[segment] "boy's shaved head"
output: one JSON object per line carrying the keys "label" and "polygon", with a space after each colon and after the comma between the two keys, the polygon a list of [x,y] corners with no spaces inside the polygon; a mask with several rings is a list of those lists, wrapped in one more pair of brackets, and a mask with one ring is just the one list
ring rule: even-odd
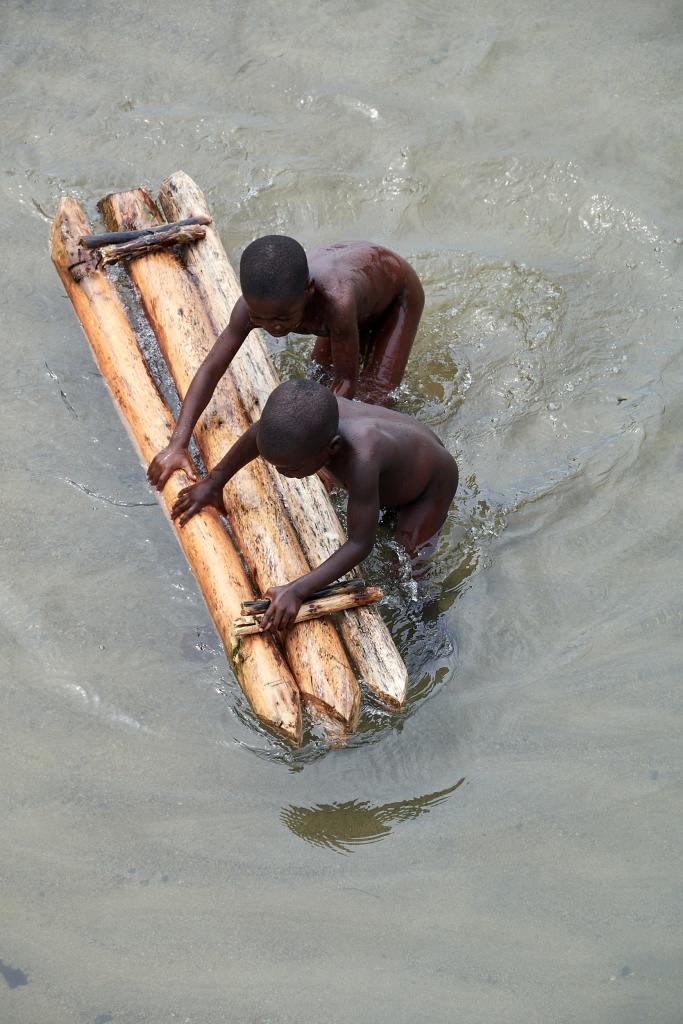
{"label": "boy's shaved head", "polygon": [[273,299],[286,301],[298,298],[305,292],[309,281],[309,270],[306,255],[302,246],[294,239],[284,235],[268,235],[257,239],[248,245],[242,255],[240,263],[240,281],[243,295],[256,299]]}
{"label": "boy's shaved head", "polygon": [[270,395],[262,412],[257,437],[258,450],[265,459],[276,464],[290,464],[296,460],[304,459],[321,451],[337,434],[339,422],[339,411],[337,401],[333,393],[318,383],[307,380],[292,380],[279,385]]}

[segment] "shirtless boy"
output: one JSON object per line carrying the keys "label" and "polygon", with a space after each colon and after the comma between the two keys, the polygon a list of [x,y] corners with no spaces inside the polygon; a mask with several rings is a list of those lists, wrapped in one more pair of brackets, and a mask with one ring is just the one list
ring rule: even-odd
{"label": "shirtless boy", "polygon": [[350,401],[309,380],[294,380],[281,384],[270,396],[259,419],[240,438],[206,478],[180,491],[171,514],[182,526],[205,506],[212,505],[224,514],[223,488],[236,472],[260,455],[285,476],[299,478],[314,474],[323,467],[348,491],[348,540],[317,568],[294,581],[267,590],[271,603],[261,622],[264,628],[285,629],[292,621],[306,597],[347,573],[368,556],[374,544],[380,508],[393,508],[398,514],[396,537],[412,555],[434,537],[444,522],[458,484],[458,470],[455,461],[432,431],[407,415],[381,407]]}
{"label": "shirtless boy", "polygon": [[404,259],[383,247],[365,242],[342,242],[312,251],[309,262],[301,245],[288,236],[272,235],[257,239],[245,249],[240,262],[240,281],[243,293],[235,305],[228,324],[195,375],[185,397],[169,446],[156,456],[148,469],[149,480],[161,490],[174,470],[183,469],[195,478],[187,447],[193,429],[229,365],[252,328],[262,328],[277,338],[292,332],[317,335],[311,358],[329,369],[333,393],[349,399],[357,393],[366,401],[382,403],[401,381],[423,309],[424,293],[416,273]]}

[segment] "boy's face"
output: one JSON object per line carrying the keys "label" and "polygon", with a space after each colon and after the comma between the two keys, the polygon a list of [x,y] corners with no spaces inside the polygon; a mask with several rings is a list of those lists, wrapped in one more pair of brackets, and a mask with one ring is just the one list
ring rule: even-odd
{"label": "boy's face", "polygon": [[330,442],[321,449],[311,455],[287,458],[287,460],[282,459],[272,463],[279,473],[285,477],[302,478],[313,475],[326,465],[338,449],[340,441],[339,435],[335,435]]}
{"label": "boy's face", "polygon": [[285,300],[244,297],[253,326],[265,329],[271,336],[282,337],[294,330],[301,324],[307,302],[313,290],[312,282],[305,292],[298,298]]}

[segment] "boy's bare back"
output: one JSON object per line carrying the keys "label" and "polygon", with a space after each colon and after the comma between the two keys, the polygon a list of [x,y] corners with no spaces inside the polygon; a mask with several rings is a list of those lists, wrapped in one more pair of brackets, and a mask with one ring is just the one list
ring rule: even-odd
{"label": "boy's bare back", "polygon": [[393,410],[351,401],[338,397],[339,413],[339,431],[347,443],[338,455],[325,466],[351,494],[358,476],[371,474],[377,477],[380,507],[398,509],[411,504],[420,497],[433,479],[453,464],[452,458],[436,435],[427,427],[411,417]]}

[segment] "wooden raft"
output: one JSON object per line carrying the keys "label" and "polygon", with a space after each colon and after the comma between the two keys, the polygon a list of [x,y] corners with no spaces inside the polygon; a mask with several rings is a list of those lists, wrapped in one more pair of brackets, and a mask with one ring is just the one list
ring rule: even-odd
{"label": "wooden raft", "polygon": [[[60,202],[52,227],[51,256],[92,348],[100,370],[145,464],[169,441],[175,424],[149,373],[137,343],[137,339],[115,287],[104,271],[97,269],[94,257],[82,264],[76,277],[67,268],[73,263],[79,237],[91,231],[84,212],[76,201],[67,197]],[[265,724],[299,744],[302,730],[299,691],[289,668],[272,636],[262,635],[237,639],[234,634],[234,620],[241,612],[241,595],[253,593],[239,557],[214,509],[205,509],[181,529],[174,524],[175,532],[201,588],[212,618],[234,665],[237,678],[256,713]],[[169,512],[180,490],[191,482],[183,472],[176,472],[167,483],[161,499]]]}
{"label": "wooden raft", "polygon": [[[185,393],[215,338],[201,298],[188,272],[172,252],[158,252],[134,260],[128,269],[181,398]],[[229,524],[250,572],[262,594],[272,585],[281,585],[309,571],[289,519],[272,487],[265,463],[259,459],[246,466],[224,489]],[[304,698],[352,729],[356,723],[360,705],[360,687],[332,621],[322,619],[289,628],[282,638],[286,656]],[[218,385],[211,400],[193,433],[209,472],[250,425],[227,373]],[[162,219],[149,193],[138,189],[109,195],[99,202],[108,228],[130,230],[148,226]]]}
{"label": "wooden raft", "polygon": [[[344,646],[330,620],[315,619],[293,626],[283,637],[285,659],[272,636],[236,634],[234,624],[241,601],[254,595],[237,552],[213,510],[204,510],[177,533],[226,648],[233,658],[237,677],[258,717],[268,726],[298,744],[302,731],[299,695],[330,734],[354,728],[359,712],[360,690],[346,652],[362,680],[390,708],[400,707],[406,697],[407,671],[376,608],[361,608],[336,615]],[[160,199],[168,219],[201,223],[203,236],[182,251],[184,263],[174,251],[149,253],[130,262],[129,270],[181,398],[227,319],[239,289],[200,189],[181,171],[165,181]],[[53,224],[52,256],[119,409],[146,464],[168,442],[174,423],[151,379],[115,287],[86,245],[78,246],[79,237],[91,233],[82,209],[72,200],[62,200]],[[327,557],[345,536],[318,478],[299,481],[284,478],[258,459],[227,485],[225,496],[231,530],[260,592],[301,575]],[[279,382],[261,337],[252,331],[195,428],[195,438],[209,470],[259,413],[269,393]],[[149,193],[138,189],[105,197],[99,204],[111,231],[165,231],[165,222]],[[183,473],[175,473],[164,489],[162,502],[169,510],[179,490],[189,482]]]}

